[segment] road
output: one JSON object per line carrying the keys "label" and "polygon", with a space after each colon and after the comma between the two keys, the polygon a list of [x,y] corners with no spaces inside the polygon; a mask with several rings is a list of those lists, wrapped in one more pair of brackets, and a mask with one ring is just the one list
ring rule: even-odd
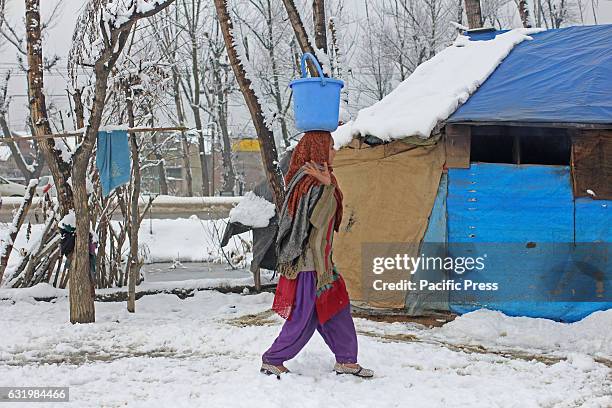
{"label": "road", "polygon": [[210,263],[186,262],[178,265],[171,263],[156,263],[143,265],[142,269],[146,282],[156,282],[179,281],[195,279],[228,278],[247,278],[252,276],[251,272],[245,269],[232,269],[226,264]]}
{"label": "road", "polygon": [[[217,219],[227,217],[231,208],[232,208],[239,202],[241,197],[172,197],[162,196],[155,199],[154,204],[148,212],[145,218],[168,219],[188,218],[193,215],[197,215],[201,219]],[[3,197],[0,209],[0,222],[7,223],[12,221],[14,212],[21,206],[22,199],[17,197]],[[39,200],[35,200],[28,214],[28,220],[33,223],[40,223],[42,219],[42,210],[40,206]],[[113,216],[113,219],[122,219],[118,209]],[[143,198],[140,204],[141,210],[143,209],[147,200]]]}

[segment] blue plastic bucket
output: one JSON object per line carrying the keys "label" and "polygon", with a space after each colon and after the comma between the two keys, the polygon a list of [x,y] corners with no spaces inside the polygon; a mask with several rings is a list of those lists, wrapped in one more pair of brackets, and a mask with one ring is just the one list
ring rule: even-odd
{"label": "blue plastic bucket", "polygon": [[[342,80],[324,77],[321,67],[311,53],[305,53],[301,60],[301,64],[302,78],[291,81],[289,85],[293,91],[294,112],[296,129],[303,132],[317,130],[329,131],[331,132],[336,130],[338,126],[339,115],[340,93],[344,85]],[[307,77],[306,62],[309,58],[319,73],[319,77]]]}

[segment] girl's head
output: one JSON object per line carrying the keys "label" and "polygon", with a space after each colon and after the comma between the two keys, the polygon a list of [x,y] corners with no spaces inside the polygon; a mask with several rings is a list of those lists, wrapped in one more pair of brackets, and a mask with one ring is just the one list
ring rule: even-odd
{"label": "girl's head", "polygon": [[[334,226],[335,231],[339,231],[341,221],[343,212],[343,196],[332,168],[332,163],[336,152],[333,147],[334,143],[330,132],[324,131],[313,131],[306,132],[293,151],[288,172],[285,177],[285,184],[289,185],[292,179],[299,169],[307,163],[312,161],[320,165],[327,163],[330,172],[332,184],[335,186],[334,193],[337,202]],[[313,176],[308,176],[300,180],[287,200],[288,209],[290,214],[294,215],[298,206],[300,198],[307,192],[309,188],[320,183]]]}
{"label": "girl's head", "polygon": [[334,143],[330,132],[324,131],[311,131],[305,133],[293,150],[289,170],[285,178],[287,184],[299,169],[305,164],[312,161],[320,165],[327,164],[330,169],[336,152],[333,147]]}

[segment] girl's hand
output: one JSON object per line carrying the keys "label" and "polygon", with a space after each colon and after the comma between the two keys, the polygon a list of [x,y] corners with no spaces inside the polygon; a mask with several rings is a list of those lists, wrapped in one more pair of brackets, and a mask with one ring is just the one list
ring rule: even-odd
{"label": "girl's hand", "polygon": [[321,184],[326,185],[331,185],[331,176],[326,162],[324,162],[322,171],[320,168],[321,167],[312,161],[305,164],[305,173],[312,176],[318,180]]}

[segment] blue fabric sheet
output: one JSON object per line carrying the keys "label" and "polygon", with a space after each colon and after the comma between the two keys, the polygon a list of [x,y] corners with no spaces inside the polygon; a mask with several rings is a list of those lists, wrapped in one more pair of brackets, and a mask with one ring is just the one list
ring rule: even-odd
{"label": "blue fabric sheet", "polygon": [[127,131],[121,130],[116,130],[112,131],[102,131],[98,133],[98,144],[96,156],[96,164],[99,172],[101,184],[104,196],[108,196],[114,189],[124,184],[129,182],[131,171],[131,162],[128,136]]}
{"label": "blue fabric sheet", "polygon": [[580,320],[594,311],[612,308],[612,253],[609,203],[585,198],[573,201],[569,166],[551,166],[472,163],[470,169],[450,169],[448,177],[447,219],[448,225],[448,249],[452,256],[486,256],[485,269],[481,271],[473,270],[454,277],[457,281],[497,282],[500,288],[495,291],[455,291],[450,293],[450,310],[456,313],[464,313],[484,307],[501,311],[512,316],[540,317],[569,322]]}
{"label": "blue fabric sheet", "polygon": [[[549,30],[531,35],[533,40],[520,42],[477,91],[448,119],[448,123],[469,122],[508,122],[612,124],[612,25],[580,26]],[[472,40],[485,40],[493,37],[492,33],[470,35]]]}

